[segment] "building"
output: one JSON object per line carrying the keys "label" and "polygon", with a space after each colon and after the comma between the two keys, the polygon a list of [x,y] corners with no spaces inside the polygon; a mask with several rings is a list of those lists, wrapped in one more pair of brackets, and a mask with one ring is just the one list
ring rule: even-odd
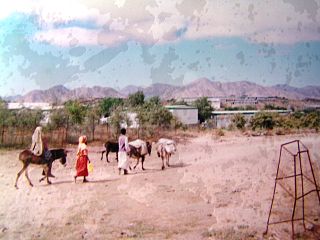
{"label": "building", "polygon": [[36,110],[38,109],[44,111],[49,111],[53,109],[53,107],[50,103],[42,102],[9,102],[7,106],[8,109],[11,110],[16,110],[25,108],[30,109]]}
{"label": "building", "polygon": [[[127,118],[129,122],[130,125],[127,124],[127,122],[123,121],[120,123],[120,127],[123,128],[139,128],[139,123],[137,115],[137,113],[133,112],[127,112]],[[106,124],[110,123],[110,117],[101,117],[100,120],[100,124]]]}
{"label": "building", "polygon": [[198,109],[195,107],[188,106],[184,105],[169,105],[164,107],[169,110],[178,120],[187,125],[198,124]]}
{"label": "building", "polygon": [[257,97],[225,97],[221,98],[221,103],[222,103],[224,107],[239,107],[256,106],[259,102],[259,101]]}
{"label": "building", "polygon": [[[207,97],[207,99],[210,103],[213,108],[216,109],[220,109],[221,107],[221,102],[220,98],[211,97]],[[199,98],[197,97],[190,97],[188,98],[184,98],[180,99],[182,100],[188,104],[192,104],[194,102]]]}
{"label": "building", "polygon": [[[251,119],[256,113],[260,112],[260,110],[244,110],[242,111],[213,111],[212,113],[212,117],[214,125],[214,127],[219,128],[225,128],[229,127],[232,123],[232,120],[235,114],[243,114],[244,116],[247,121]],[[282,115],[286,115],[290,113],[292,111],[288,110],[265,110],[264,112],[274,113],[278,113]]]}
{"label": "building", "polygon": [[42,118],[40,121],[40,125],[44,125],[43,126],[47,125],[50,121],[50,119],[51,111],[55,109],[63,108],[63,106],[53,106],[52,104],[45,102],[10,102],[8,103],[7,104],[7,109],[12,110],[28,109],[35,110],[41,110],[42,114]]}

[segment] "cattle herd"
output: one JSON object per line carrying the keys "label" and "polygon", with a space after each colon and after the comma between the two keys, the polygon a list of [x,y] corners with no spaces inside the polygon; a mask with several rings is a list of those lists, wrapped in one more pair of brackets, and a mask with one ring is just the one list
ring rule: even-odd
{"label": "cattle herd", "polygon": [[[61,164],[65,165],[66,163],[67,151],[64,149],[51,149],[52,157],[50,160],[46,160],[42,157],[34,156],[30,150],[23,150],[19,155],[19,159],[23,165],[22,169],[18,172],[14,186],[18,188],[17,184],[20,176],[24,171],[30,186],[33,186],[29,178],[28,173],[28,166],[31,164],[42,165],[44,170],[43,172],[44,176],[39,181],[46,179],[48,184],[51,184],[49,177],[54,177],[51,173],[51,167],[54,160],[60,159]],[[135,169],[139,163],[141,158],[142,170],[145,170],[144,166],[144,162],[146,155],[151,155],[152,143],[138,139],[134,141],[129,142],[130,152],[128,153],[129,157],[137,160],[137,161],[133,168]],[[165,167],[164,160],[165,160],[168,167],[170,166],[169,161],[171,155],[175,153],[177,149],[175,141],[170,139],[162,138],[155,143],[158,157],[162,159],[162,171]],[[102,151],[101,160],[102,160],[105,153],[107,162],[109,162],[108,155],[111,151],[112,152],[116,153],[116,160],[118,160],[118,156],[119,146],[117,142],[108,141],[104,144],[105,150]]]}

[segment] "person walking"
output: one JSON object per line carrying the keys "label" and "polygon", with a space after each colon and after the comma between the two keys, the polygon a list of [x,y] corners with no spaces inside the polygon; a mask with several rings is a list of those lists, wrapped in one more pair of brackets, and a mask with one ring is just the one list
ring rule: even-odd
{"label": "person walking", "polygon": [[124,128],[123,127],[120,131],[121,134],[120,135],[118,141],[119,147],[118,158],[118,162],[119,176],[121,173],[122,168],[124,172],[124,175],[128,174],[129,161],[127,157],[127,154],[130,150],[128,142],[128,138],[126,135],[126,129]]}
{"label": "person walking", "polygon": [[88,162],[90,163],[89,157],[88,156],[87,141],[87,137],[85,136],[80,136],[79,139],[79,143],[77,153],[76,170],[76,174],[74,177],[75,184],[76,182],[77,177],[82,176],[83,176],[83,182],[87,182],[89,181],[85,178],[88,176]]}

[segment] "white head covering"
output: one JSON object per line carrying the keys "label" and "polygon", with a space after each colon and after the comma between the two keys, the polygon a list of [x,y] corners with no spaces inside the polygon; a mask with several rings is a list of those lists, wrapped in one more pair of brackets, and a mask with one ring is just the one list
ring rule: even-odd
{"label": "white head covering", "polygon": [[87,144],[86,146],[87,141],[87,137],[84,135],[79,137],[79,142],[77,154],[78,154],[83,150],[87,148]]}
{"label": "white head covering", "polygon": [[42,155],[43,151],[42,133],[42,127],[38,126],[35,130],[32,136],[32,141],[31,150],[34,154],[38,156]]}

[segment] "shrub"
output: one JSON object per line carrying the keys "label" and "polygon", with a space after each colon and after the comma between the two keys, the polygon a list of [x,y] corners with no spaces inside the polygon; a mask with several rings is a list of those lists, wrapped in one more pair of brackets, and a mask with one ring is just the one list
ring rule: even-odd
{"label": "shrub", "polygon": [[216,134],[217,136],[221,136],[220,137],[225,135],[224,131],[221,129],[217,129]]}
{"label": "shrub", "polygon": [[238,113],[234,115],[232,119],[233,124],[234,124],[237,129],[244,129],[246,122],[246,120],[243,114]]}
{"label": "shrub", "polygon": [[320,127],[320,112],[318,111],[314,111],[307,114],[307,115],[303,117],[302,122],[302,126],[305,127],[314,129],[318,130]]}
{"label": "shrub", "polygon": [[265,112],[260,112],[256,114],[255,115],[251,120],[251,123],[250,123],[253,130],[259,129],[263,129],[272,130],[275,126],[279,125],[279,121],[277,121],[277,119],[279,116],[278,114]]}

